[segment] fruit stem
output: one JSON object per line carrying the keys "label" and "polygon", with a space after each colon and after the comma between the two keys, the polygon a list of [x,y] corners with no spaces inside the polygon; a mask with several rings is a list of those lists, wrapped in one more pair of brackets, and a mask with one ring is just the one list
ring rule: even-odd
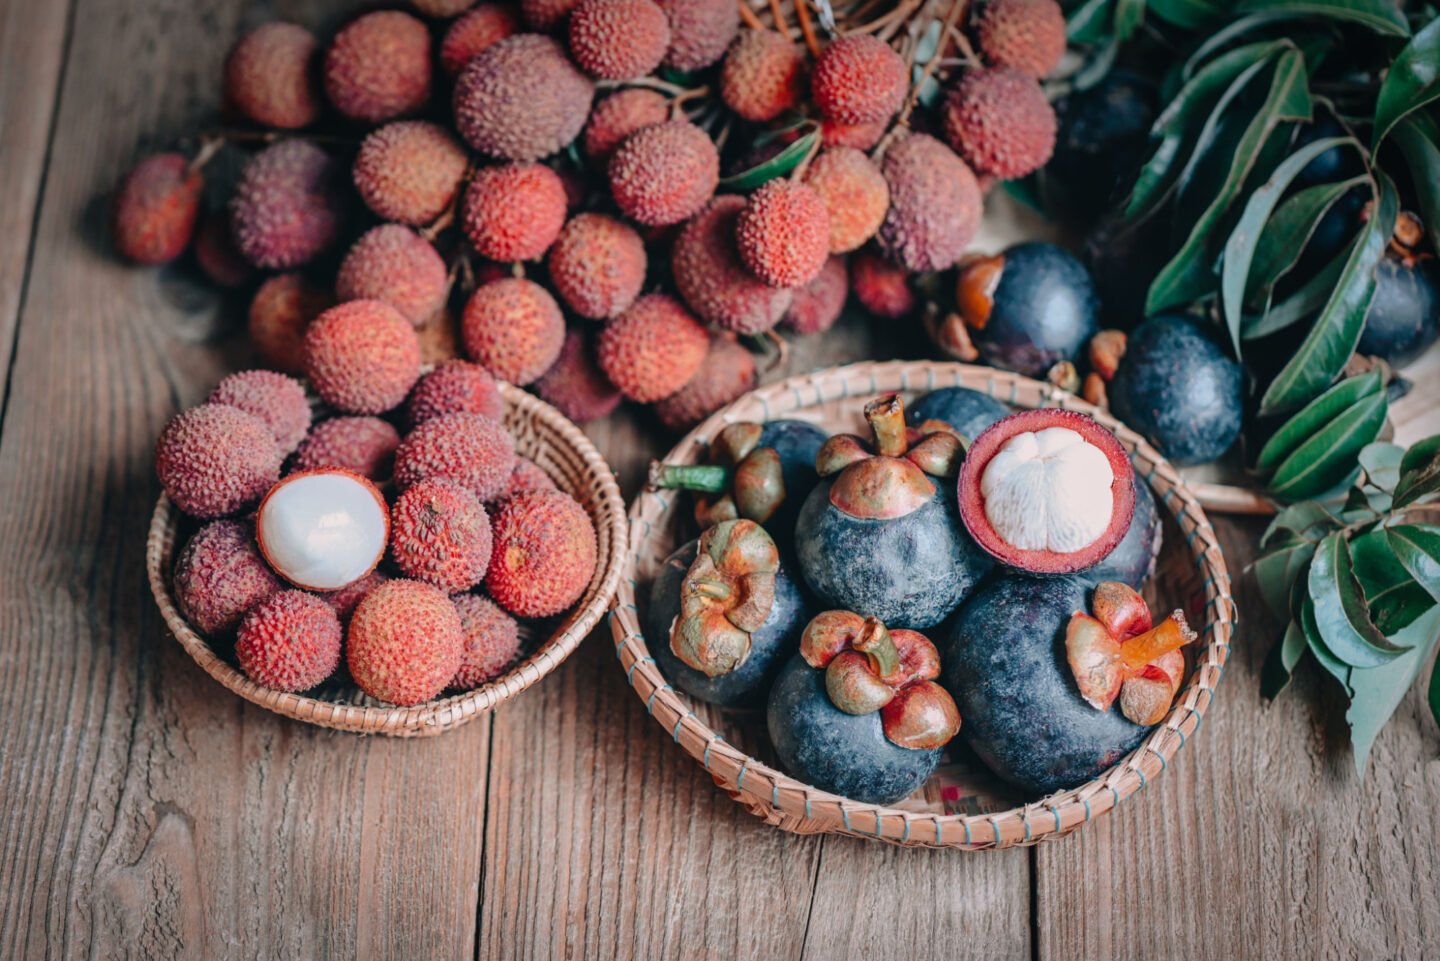
{"label": "fruit stem", "polygon": [[872,429],[876,453],[880,456],[889,457],[901,457],[906,453],[908,446],[903,404],[898,395],[893,394],[873,400],[864,407],[864,414]]}
{"label": "fruit stem", "polygon": [[1183,611],[1177,609],[1170,616],[1150,630],[1123,642],[1120,649],[1122,660],[1129,671],[1137,671],[1156,659],[1197,639],[1197,634],[1188,626]]}
{"label": "fruit stem", "polygon": [[658,461],[652,461],[648,472],[647,487],[652,490],[659,489],[686,490],[699,493],[718,494],[726,492],[731,484],[731,470],[719,465],[688,465],[668,464]]}
{"label": "fruit stem", "polygon": [[690,588],[694,594],[710,600],[721,601],[727,600],[732,594],[732,587],[723,580],[698,578],[690,582]]}
{"label": "fruit stem", "polygon": [[884,679],[893,676],[899,666],[899,654],[889,631],[879,619],[872,616],[866,618],[864,625],[852,645],[854,650],[866,654],[877,677]]}

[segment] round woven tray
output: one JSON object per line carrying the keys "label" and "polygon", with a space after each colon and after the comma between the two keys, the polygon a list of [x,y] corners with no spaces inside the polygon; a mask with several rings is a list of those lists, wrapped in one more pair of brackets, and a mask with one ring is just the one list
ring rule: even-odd
{"label": "round woven tray", "polygon": [[287,717],[338,730],[403,737],[428,736],[450,730],[476,718],[539,681],[563,662],[603,617],[614,596],[625,561],[624,552],[628,539],[624,504],[611,469],[581,430],[554,408],[520,389],[500,384],[506,405],[505,425],[513,435],[518,453],[536,462],[560,489],[574,496],[588,511],[596,529],[599,562],[594,576],[578,604],[537,643],[526,637],[528,654],[506,674],[475,690],[410,707],[395,707],[369,699],[352,687],[331,690],[321,697],[279,692],[257,685],[213,649],[180,615],[169,582],[183,516],[163,494],[154,512],[147,543],[147,573],[154,597],[169,629],[184,648],[209,675],[246,700]]}
{"label": "round woven tray", "polygon": [[1169,516],[1166,544],[1146,594],[1153,604],[1186,608],[1193,624],[1203,624],[1187,678],[1170,713],[1137,749],[1098,778],[1079,787],[1018,806],[1006,799],[986,805],[975,800],[988,795],[970,789],[989,775],[981,770],[946,779],[946,763],[920,792],[891,807],[862,803],[827,793],[790,777],[757,755],[771,756],[762,720],[714,708],[673,689],[658,670],[640,628],[641,611],[637,603],[666,556],[685,538],[689,515],[687,496],[662,491],[642,493],[631,506],[631,553],[617,597],[611,625],[621,666],[652,717],[738,801],[765,822],[795,833],[841,833],[905,844],[968,849],[1004,848],[1058,838],[1110,810],[1164,772],[1171,758],[1197,730],[1224,669],[1235,619],[1230,581],[1217,539],[1197,499],[1157,451],[1106,412],[1049,385],[1004,371],[955,363],[891,362],[856,364],[792,378],[749,393],[702,423],[666,457],[668,463],[693,463],[704,454],[709,439],[728,423],[789,418],[809,420],[831,431],[861,431],[863,401],[883,392],[921,393],[950,385],[979,390],[1015,407],[1061,407],[1087,412],[1116,433]]}

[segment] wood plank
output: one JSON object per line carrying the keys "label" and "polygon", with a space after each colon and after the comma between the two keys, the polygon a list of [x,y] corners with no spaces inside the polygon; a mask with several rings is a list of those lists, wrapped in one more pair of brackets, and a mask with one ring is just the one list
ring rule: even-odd
{"label": "wood plank", "polygon": [[1241,575],[1264,521],[1215,519],[1236,585],[1241,627],[1217,700],[1202,729],[1159,781],[1115,812],[1058,843],[1039,846],[1037,858],[1037,917],[1041,918],[1039,957],[1060,959],[1087,956],[1132,959],[1160,957],[1253,957],[1422,958],[1440,941],[1440,893],[1432,881],[1440,870],[1440,813],[1433,801],[1440,786],[1440,767],[1434,760],[1436,731],[1419,687],[1410,694],[1374,747],[1364,783],[1355,778],[1346,739],[1343,694],[1311,664],[1303,666],[1289,690],[1271,704],[1259,697],[1259,671],[1277,631],[1250,577]]}
{"label": "wood plank", "polygon": [[[79,956],[473,957],[489,735],[487,720],[433,741],[399,742],[320,731],[250,708],[205,678],[164,631],[144,583],[142,556],[148,517],[158,490],[149,460],[154,438],[175,408],[198,401],[240,353],[243,296],[235,304],[195,280],[187,267],[137,271],[113,261],[104,232],[104,196],[132,160],[210,122],[218,97],[218,66],[241,21],[241,0],[82,1],[77,12],[0,452],[0,676],[0,958]],[[270,5],[269,14],[317,24],[337,11],[331,2],[304,0]]]}

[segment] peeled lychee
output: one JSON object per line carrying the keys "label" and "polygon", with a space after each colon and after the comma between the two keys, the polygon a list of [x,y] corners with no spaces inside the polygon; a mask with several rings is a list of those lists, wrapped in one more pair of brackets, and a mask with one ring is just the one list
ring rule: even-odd
{"label": "peeled lychee", "polygon": [[385,224],[372,229],[360,237],[350,249],[340,267],[336,281],[337,296],[341,301],[374,300],[390,304],[414,326],[422,324],[444,306],[449,288],[446,265],[432,244],[410,228],[397,224]]}
{"label": "peeled lychee", "polygon": [[397,487],[404,490],[427,479],[438,478],[451,480],[469,489],[482,503],[491,500],[506,487],[516,459],[513,439],[499,421],[478,414],[458,413],[438,416],[415,427],[402,441],[396,453],[395,480]]}
{"label": "peeled lychee", "polygon": [[241,38],[230,51],[224,66],[224,98],[249,119],[268,127],[295,129],[307,126],[318,118],[321,106],[316,69],[317,40],[309,30],[292,23],[273,22],[263,24]]}
{"label": "peeled lychee", "polygon": [[610,381],[626,396],[641,403],[657,401],[679,390],[699,368],[709,348],[709,337],[704,328],[679,302],[664,294],[650,294],[641,298],[600,333],[597,352],[600,367]]}
{"label": "peeled lychee", "polygon": [[489,518],[482,504],[469,489],[443,478],[432,478],[414,484],[397,497],[391,513],[390,549],[393,560],[403,573],[451,592],[467,590],[484,578],[490,559],[492,538]]}
{"label": "peeled lychee", "polygon": [[248,370],[229,375],[219,383],[208,398],[209,403],[230,405],[253,415],[262,420],[271,431],[282,455],[292,453],[306,435],[311,423],[311,410],[302,385],[293,378],[277,372],[265,370]]}
{"label": "peeled lychee", "polygon": [[467,236],[478,253],[492,260],[504,262],[539,259],[555,241],[565,221],[567,200],[563,183],[550,167],[534,163],[514,163],[483,168],[477,172],[466,191],[463,209],[463,225]]}
{"label": "peeled lychee", "polygon": [[362,143],[353,168],[353,180],[366,204],[383,219],[416,226],[427,225],[439,218],[450,206],[459,190],[468,163],[465,151],[450,133],[438,124],[421,121],[398,121],[379,128],[369,134]]}
{"label": "peeled lychee", "polygon": [[264,561],[256,546],[253,525],[245,521],[217,520],[202,526],[189,540],[176,563],[173,578],[175,596],[181,612],[194,628],[204,635],[217,635],[235,628],[249,609],[282,588],[281,582]]}
{"label": "peeled lychee", "polygon": [[169,422],[158,439],[155,456],[156,471],[167,494],[183,512],[206,520],[232,514],[256,502],[277,479],[282,456],[271,431],[261,419],[230,405],[204,404],[182,412]]}
{"label": "peeled lychee", "polygon": [[714,194],[719,178],[719,155],[714,143],[702,129],[686,121],[669,121],[640,129],[624,141],[611,158],[608,167],[608,176],[614,198],[623,213],[646,226],[662,226],[681,222],[698,212]]}
{"label": "peeled lychee", "polygon": [[251,610],[241,622],[234,651],[241,668],[254,683],[279,691],[299,692],[315,687],[331,675],[340,663],[342,631],[336,612],[320,598],[299,590],[285,590],[274,594]]}
{"label": "peeled lychee", "polygon": [[460,666],[449,686],[464,690],[472,689],[500,677],[518,657],[520,647],[519,624],[490,599],[469,593],[453,596],[452,601],[460,614],[464,638],[464,646]]}
{"label": "peeled lychee", "polygon": [[304,349],[306,373],[312,387],[329,404],[347,413],[380,414],[399,406],[421,373],[419,345],[413,325],[393,307],[377,300],[358,300],[336,306],[320,315],[307,330]]}
{"label": "peeled lychee", "polygon": [[326,467],[292,473],[270,488],[256,513],[256,536],[259,549],[272,568],[290,583],[307,590],[328,591],[345,587],[371,572],[383,557],[389,533],[389,512],[384,498],[370,480],[345,469]]}
{"label": "peeled lychee", "polygon": [[203,179],[186,158],[177,153],[163,153],[146,158],[128,174],[114,198],[111,220],[113,238],[116,248],[125,257],[139,264],[163,264],[177,259],[188,246],[195,229],[203,186]]}
{"label": "peeled lychee", "polygon": [[347,632],[346,659],[351,675],[363,692],[380,700],[404,706],[422,703],[439,695],[449,683],[460,666],[464,644],[464,632],[458,610],[438,587],[411,580],[391,580],[373,589],[356,607]]}
{"label": "peeled lychee", "polygon": [[541,491],[520,494],[500,504],[493,522],[494,544],[485,588],[500,606],[519,617],[546,617],[565,611],[581,597],[595,572],[598,552],[593,524],[583,507],[566,493]]}
{"label": "peeled lychee", "polygon": [[564,321],[559,307],[549,292],[534,281],[522,278],[506,278],[478,287],[466,305],[461,324],[461,335],[467,355],[494,375],[513,384],[525,385],[534,381],[552,365],[558,356],[565,334]]}
{"label": "peeled lychee", "polygon": [[495,43],[470,59],[455,84],[454,109],[457,129],[472,147],[494,158],[532,162],[562,149],[575,139],[584,127],[593,95],[593,82],[570,61],[561,45],[553,38],[521,33]]}
{"label": "peeled lychee", "polygon": [[377,123],[415,112],[424,106],[430,97],[432,74],[430,34],[424,23],[411,15],[398,11],[382,10],[363,15],[340,30],[327,50],[324,63],[324,83],[326,94],[339,112],[354,120]]}

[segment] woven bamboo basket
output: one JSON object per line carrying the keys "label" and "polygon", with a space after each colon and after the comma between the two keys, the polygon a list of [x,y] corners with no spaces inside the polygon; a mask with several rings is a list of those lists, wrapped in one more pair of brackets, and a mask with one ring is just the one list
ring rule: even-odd
{"label": "woven bamboo basket", "polygon": [[955,363],[890,362],[855,364],[788,379],[745,395],[704,422],[666,457],[668,463],[693,463],[704,454],[709,439],[728,423],[789,418],[808,420],[832,432],[862,430],[862,403],[879,393],[898,392],[911,396],[951,385],[980,390],[1014,407],[1059,407],[1083,411],[1113,430],[1131,454],[1139,477],[1149,483],[1167,519],[1166,543],[1146,593],[1153,606],[1186,608],[1192,624],[1203,624],[1199,644],[1190,648],[1188,675],[1169,714],[1134,751],[1092,782],[1039,800],[1020,803],[975,761],[957,776],[950,756],[968,753],[957,738],[938,772],[921,791],[891,807],[862,803],[827,793],[794,779],[772,765],[763,719],[711,707],[672,688],[655,665],[640,627],[645,590],[667,555],[685,538],[690,519],[686,495],[663,491],[642,493],[632,505],[630,562],[617,594],[612,629],[621,666],[650,715],[739,803],[769,824],[794,833],[838,833],[904,844],[972,850],[1026,845],[1059,838],[1114,808],[1163,773],[1175,754],[1197,730],[1224,670],[1236,617],[1229,576],[1217,538],[1197,498],[1153,447],[1104,411],[1047,384],[999,370]]}
{"label": "woven bamboo basket", "polygon": [[554,408],[526,392],[502,383],[501,388],[506,406],[505,421],[520,454],[531,459],[564,490],[584,505],[594,524],[598,547],[597,571],[577,605],[557,623],[544,622],[549,634],[541,639],[522,632],[526,656],[503,676],[475,690],[409,707],[396,707],[369,699],[352,686],[325,690],[324,697],[278,692],[253,683],[188,624],[178,608],[169,582],[184,517],[163,494],[154,511],[147,543],[146,562],[152,592],[169,629],[189,655],[214,679],[246,700],[286,717],[338,730],[403,737],[429,736],[456,728],[489,711],[542,679],[564,661],[602,619],[615,594],[625,562],[624,551],[628,541],[624,504],[612,470],[581,430]]}

